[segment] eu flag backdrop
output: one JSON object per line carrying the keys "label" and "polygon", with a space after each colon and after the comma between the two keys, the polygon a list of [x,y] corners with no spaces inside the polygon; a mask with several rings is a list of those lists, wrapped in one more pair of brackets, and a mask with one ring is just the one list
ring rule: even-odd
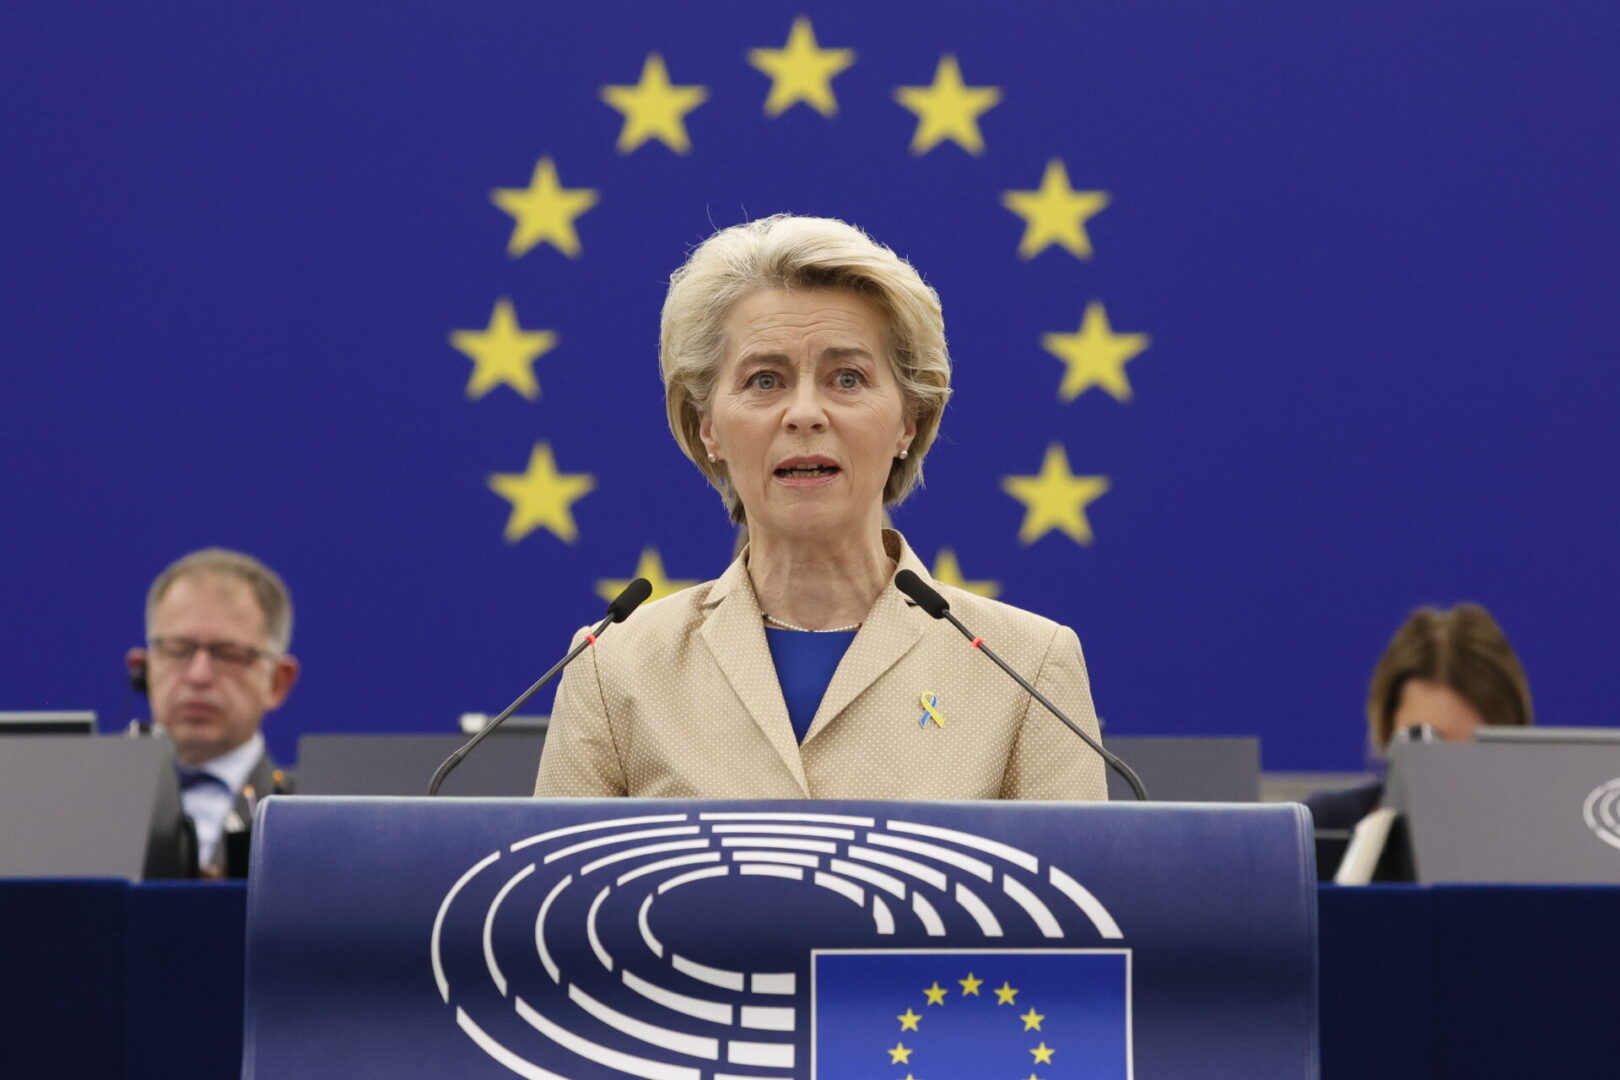
{"label": "eu flag backdrop", "polygon": [[604,590],[641,572],[667,588],[717,575],[733,541],[720,504],[668,437],[656,367],[657,317],[667,275],[711,229],[783,210],[851,219],[911,260],[941,293],[956,368],[954,397],[920,491],[895,519],[934,572],[1074,625],[1086,647],[1098,708],[1111,733],[1261,734],[1269,769],[1354,769],[1365,759],[1360,710],[1366,678],[1388,635],[1414,605],[1472,599],[1492,607],[1523,656],[1544,723],[1613,723],[1620,593],[1613,561],[1620,220],[1620,17],[1611,3],[1138,3],[598,3],[73,5],[15,0],[0,11],[0,192],[0,386],[0,708],[96,707],[110,728],[138,709],[122,686],[121,654],[140,639],[144,587],[172,557],[215,542],[259,554],[292,585],[305,678],[267,733],[283,759],[302,731],[449,730],[459,712],[498,710],[598,612]]}

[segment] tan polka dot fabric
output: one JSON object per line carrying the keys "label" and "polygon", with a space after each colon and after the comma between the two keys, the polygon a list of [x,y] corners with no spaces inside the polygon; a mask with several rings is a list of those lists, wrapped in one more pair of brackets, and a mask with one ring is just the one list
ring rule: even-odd
{"label": "tan polka dot fabric", "polygon": [[[1105,800],[1104,766],[1094,752],[943,621],[931,619],[890,584],[881,593],[836,672],[802,746],[795,740],[746,568],[740,559],[720,578],[645,605],[578,658],[562,678],[539,771],[536,796],[954,800],[999,798]],[[934,582],[898,533],[884,533],[891,556],[942,592],[959,618],[1095,738],[1098,727],[1079,641],[1073,631],[1032,613]],[[945,726],[919,724],[924,693],[936,695]]]}

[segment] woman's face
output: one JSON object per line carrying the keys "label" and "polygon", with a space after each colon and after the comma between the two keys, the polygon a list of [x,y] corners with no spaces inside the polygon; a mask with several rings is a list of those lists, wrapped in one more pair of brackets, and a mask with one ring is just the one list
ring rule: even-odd
{"label": "woman's face", "polygon": [[1417,678],[1409,678],[1402,685],[1401,693],[1392,719],[1394,732],[1421,726],[1430,726],[1441,741],[1471,741],[1475,731],[1487,722],[1472,704],[1445,684]]}
{"label": "woman's face", "polygon": [[726,321],[724,350],[711,403],[699,429],[707,450],[721,461],[746,510],[750,530],[809,536],[850,529],[877,529],[882,514],[882,494],[894,458],[908,448],[916,433],[888,357],[886,319],[873,303],[854,293],[833,289],[769,290],[753,293],[735,304]]}

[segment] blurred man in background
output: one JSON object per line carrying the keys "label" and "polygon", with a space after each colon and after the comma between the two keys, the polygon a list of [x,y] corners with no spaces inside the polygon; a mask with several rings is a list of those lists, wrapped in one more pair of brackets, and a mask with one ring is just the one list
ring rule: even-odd
{"label": "blurred man in background", "polygon": [[277,574],[251,556],[219,547],[188,554],[165,569],[151,586],[146,603],[146,646],[129,649],[126,658],[135,686],[149,697],[153,720],[173,743],[184,809],[196,826],[199,868],[206,877],[224,874],[224,832],[245,830],[258,798],[286,789],[286,779],[268,753],[261,729],[264,715],[283,704],[299,676],[299,664],[288,652],[293,624],[290,594]]}

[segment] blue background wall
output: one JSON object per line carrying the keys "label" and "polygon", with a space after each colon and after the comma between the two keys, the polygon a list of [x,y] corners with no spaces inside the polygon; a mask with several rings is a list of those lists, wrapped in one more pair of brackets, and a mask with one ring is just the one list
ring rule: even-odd
{"label": "blue background wall", "polygon": [[[1268,769],[1357,769],[1365,759],[1360,713],[1366,679],[1389,634],[1415,604],[1475,599],[1494,610],[1525,660],[1543,723],[1611,723],[1620,688],[1620,579],[1614,568],[1620,261],[1620,11],[1611,3],[1242,3],[855,4],[337,4],[94,6],[15,0],[0,9],[0,366],[0,707],[96,707],[110,727],[138,707],[123,688],[122,651],[140,640],[143,591],[162,565],[213,542],[258,553],[292,585],[305,680],[267,729],[282,758],[305,730],[448,730],[458,712],[499,710],[599,611],[598,581],[631,576],[649,546],[674,579],[708,579],[724,568],[732,541],[720,504],[666,433],[656,368],[657,316],[666,276],[712,228],[782,210],[850,218],[912,260],[943,295],[958,387],[922,491],[896,517],[926,562],[950,546],[970,579],[998,581],[1003,598],[1073,624],[1086,646],[1100,712],[1115,733],[1260,733]],[[1024,506],[1001,490],[1003,476],[1036,473],[1050,443],[1111,487],[1085,509],[1096,539],[1085,546],[1056,531],[1021,545]],[[1075,332],[1090,301],[1151,344],[1127,365],[1129,402],[1094,388],[1065,403],[1043,334]],[[1112,202],[1087,222],[1090,259],[1054,246],[1020,259],[1023,221],[1001,205],[1004,191],[1035,188],[1051,158]],[[768,77],[747,63],[748,49],[781,48],[802,13],[824,46],[854,49],[830,118],[802,104],[768,118]],[[895,101],[895,87],[929,85],[942,55],[955,54],[969,85],[1000,87],[976,156],[951,141],[913,155],[917,117]],[[635,84],[649,52],[708,99],[685,116],[689,154],[655,141],[620,154],[621,115],[599,98],[602,86]],[[523,188],[541,157],[600,202],[577,218],[578,256],[546,244],[509,256],[513,219],[490,201],[494,188]],[[470,362],[448,335],[484,328],[498,298],[558,343],[535,363],[536,401],[503,386],[469,397]],[[575,541],[541,528],[512,543],[502,536],[512,509],[487,478],[522,471],[539,442],[596,488],[572,504]]]}

